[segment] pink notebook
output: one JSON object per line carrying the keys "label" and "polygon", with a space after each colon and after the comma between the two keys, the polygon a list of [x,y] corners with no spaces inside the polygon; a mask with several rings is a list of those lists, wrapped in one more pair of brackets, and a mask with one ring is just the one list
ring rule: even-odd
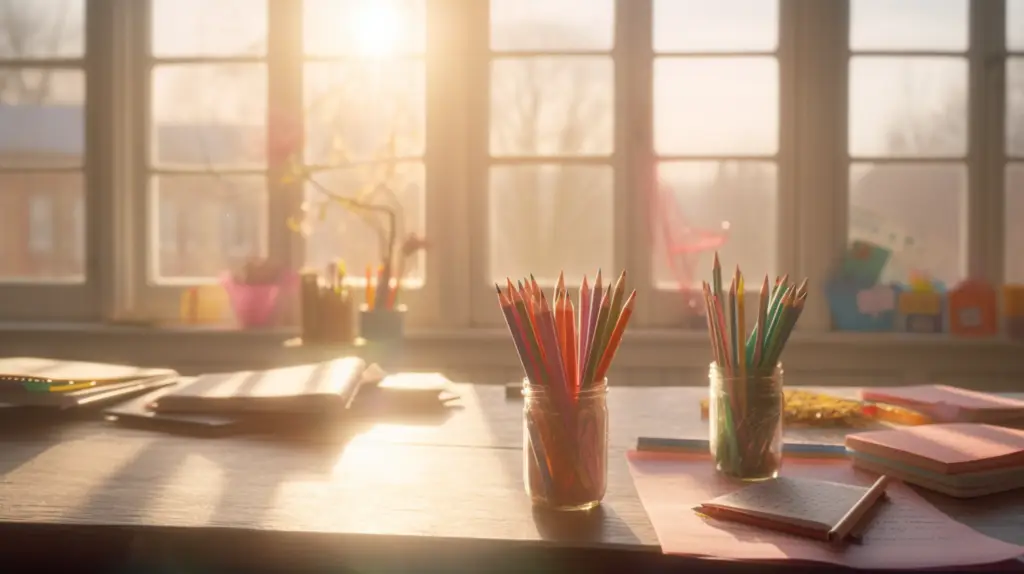
{"label": "pink notebook", "polygon": [[936,422],[957,422],[1004,423],[1024,420],[1024,401],[1017,399],[950,386],[929,384],[925,385],[862,389],[861,396],[863,400],[902,406],[921,412],[929,416]]}
{"label": "pink notebook", "polygon": [[845,443],[847,448],[876,457],[946,475],[954,475],[1024,466],[1024,430],[972,423],[946,423],[858,433],[847,435]]}

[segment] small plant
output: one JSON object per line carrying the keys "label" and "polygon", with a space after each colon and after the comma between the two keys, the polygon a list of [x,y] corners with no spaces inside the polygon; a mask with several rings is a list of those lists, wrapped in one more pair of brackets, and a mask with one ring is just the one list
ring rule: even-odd
{"label": "small plant", "polygon": [[393,136],[378,156],[376,169],[369,169],[368,183],[356,194],[344,195],[328,188],[314,177],[317,173],[349,167],[349,162],[342,156],[338,165],[319,168],[308,168],[293,158],[288,162],[287,181],[304,181],[317,193],[318,198],[305,201],[302,205],[303,215],[302,219],[290,218],[288,224],[291,229],[308,237],[317,223],[324,222],[330,205],[336,205],[357,216],[377,234],[380,260],[386,276],[393,278],[400,282],[406,273],[408,260],[427,247],[427,241],[414,233],[407,234],[399,244],[401,207],[393,188],[396,172]]}

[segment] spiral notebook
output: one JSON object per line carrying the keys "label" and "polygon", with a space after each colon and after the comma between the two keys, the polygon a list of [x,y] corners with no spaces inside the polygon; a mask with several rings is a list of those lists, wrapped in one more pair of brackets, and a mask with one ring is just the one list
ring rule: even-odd
{"label": "spiral notebook", "polygon": [[173,369],[147,368],[125,365],[28,357],[0,358],[0,403],[8,407],[48,407],[60,409],[105,404],[126,398],[172,384],[177,380],[178,375]]}

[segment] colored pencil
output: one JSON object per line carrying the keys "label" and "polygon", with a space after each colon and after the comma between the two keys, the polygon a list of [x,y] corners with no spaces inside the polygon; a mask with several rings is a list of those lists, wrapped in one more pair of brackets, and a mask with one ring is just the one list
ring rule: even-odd
{"label": "colored pencil", "polygon": [[609,339],[609,343],[602,355],[594,378],[598,381],[603,380],[606,376],[608,370],[621,341],[622,337],[633,311],[636,293],[635,289],[631,293],[623,305]]}
{"label": "colored pencil", "polygon": [[578,341],[577,370],[576,374],[577,390],[582,376],[580,366],[586,356],[589,339],[584,335],[589,333],[589,323],[591,315],[591,292],[586,275],[584,275],[579,294],[579,326],[577,336]]}
{"label": "colored pencil", "polygon": [[558,394],[575,400],[580,392],[604,379],[618,349],[634,310],[636,297],[634,290],[625,298],[626,272],[621,273],[613,286],[604,287],[600,269],[596,276],[595,287],[591,289],[585,277],[580,289],[578,312],[568,295],[564,275],[560,275],[551,297],[542,291],[533,275],[514,284],[508,277],[504,290],[496,283],[499,303],[527,378],[534,384],[546,386]]}

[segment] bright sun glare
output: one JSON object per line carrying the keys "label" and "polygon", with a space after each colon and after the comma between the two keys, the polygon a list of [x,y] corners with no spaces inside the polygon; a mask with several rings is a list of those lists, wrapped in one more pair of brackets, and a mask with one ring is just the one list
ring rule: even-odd
{"label": "bright sun glare", "polygon": [[382,56],[393,54],[397,49],[402,31],[403,19],[394,0],[374,0],[359,3],[360,8],[352,22],[352,30],[355,42],[355,46],[359,53],[366,56]]}

